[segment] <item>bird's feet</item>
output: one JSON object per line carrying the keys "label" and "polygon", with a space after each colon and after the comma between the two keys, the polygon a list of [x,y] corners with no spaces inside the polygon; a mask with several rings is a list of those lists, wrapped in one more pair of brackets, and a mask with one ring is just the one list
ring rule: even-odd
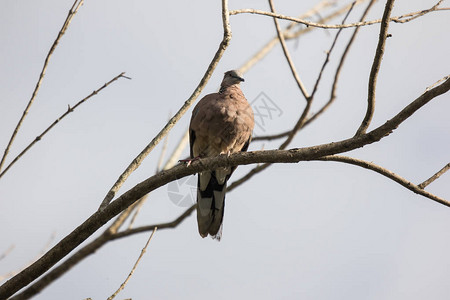
{"label": "bird's feet", "polygon": [[191,166],[190,165],[192,162],[200,159],[200,156],[198,156],[193,158],[187,159],[183,159],[178,161],[181,163],[187,164],[187,166]]}

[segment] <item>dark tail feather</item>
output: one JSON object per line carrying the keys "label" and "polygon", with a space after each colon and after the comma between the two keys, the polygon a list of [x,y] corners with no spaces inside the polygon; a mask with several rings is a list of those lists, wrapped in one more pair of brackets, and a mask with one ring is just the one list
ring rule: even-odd
{"label": "dark tail feather", "polygon": [[[223,220],[225,203],[226,181],[222,185],[218,183],[214,171],[210,173],[206,171],[210,174],[204,174],[207,172],[199,173],[197,193],[197,213],[198,229],[201,236],[205,237],[209,234],[214,238],[220,240],[221,236],[221,229]],[[201,190],[201,176],[203,176],[202,180],[205,180],[205,177],[210,177],[205,189]]]}

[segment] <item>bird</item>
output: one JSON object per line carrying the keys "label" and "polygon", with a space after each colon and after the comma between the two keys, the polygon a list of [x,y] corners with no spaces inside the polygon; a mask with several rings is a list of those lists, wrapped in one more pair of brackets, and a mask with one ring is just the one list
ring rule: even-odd
{"label": "bird", "polygon": [[[239,71],[235,70],[225,72],[218,92],[206,95],[200,100],[193,110],[189,128],[190,148],[190,161],[205,157],[211,157],[221,155],[229,155],[235,153],[247,151],[251,141],[254,124],[254,113],[240,88],[240,84],[244,79]],[[221,167],[214,170],[203,171],[198,174],[197,189],[197,219],[199,235],[203,238],[209,236],[220,241],[222,234],[222,227],[224,212],[227,182],[237,166],[233,167]]]}

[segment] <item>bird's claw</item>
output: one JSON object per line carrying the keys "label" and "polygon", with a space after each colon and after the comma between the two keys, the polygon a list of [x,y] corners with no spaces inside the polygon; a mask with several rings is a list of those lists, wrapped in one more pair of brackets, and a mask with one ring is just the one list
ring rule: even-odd
{"label": "bird's claw", "polygon": [[183,163],[187,165],[187,167],[191,165],[190,164],[194,161],[198,160],[201,158],[198,156],[190,159],[183,159],[178,161],[181,163]]}

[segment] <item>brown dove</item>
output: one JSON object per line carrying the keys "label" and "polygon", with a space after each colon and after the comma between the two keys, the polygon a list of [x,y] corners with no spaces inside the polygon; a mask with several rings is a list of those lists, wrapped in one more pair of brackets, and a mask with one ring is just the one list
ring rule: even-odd
{"label": "brown dove", "polygon": [[[228,155],[247,150],[251,139],[254,126],[254,114],[240,88],[240,82],[245,81],[238,71],[232,70],[225,73],[219,92],[207,95],[200,100],[193,110],[189,129],[190,141],[190,152],[191,160],[203,157],[209,157],[223,154]],[[198,174],[197,195],[197,213],[198,229],[201,236],[205,238],[208,234],[220,241],[222,229],[227,182],[236,167],[223,167],[210,171],[205,171]]]}

